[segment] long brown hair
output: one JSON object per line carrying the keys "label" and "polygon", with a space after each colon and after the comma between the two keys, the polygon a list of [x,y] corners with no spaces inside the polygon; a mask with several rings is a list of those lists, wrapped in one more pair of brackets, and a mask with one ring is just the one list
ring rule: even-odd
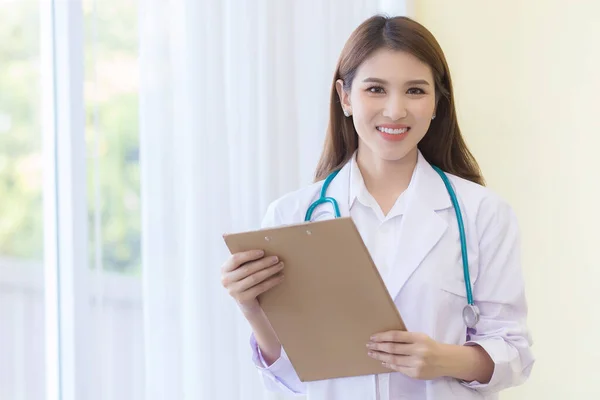
{"label": "long brown hair", "polygon": [[390,18],[385,16],[377,15],[366,20],[353,32],[342,50],[334,75],[330,98],[330,118],[324,148],[315,173],[315,182],[324,179],[329,173],[340,168],[349,161],[358,146],[358,138],[352,119],[344,116],[335,85],[338,78],[344,81],[344,89],[349,92],[358,67],[374,52],[382,48],[408,52],[430,66],[435,82],[437,107],[436,116],[432,121],[427,133],[417,146],[427,161],[447,172],[477,183],[484,185],[484,180],[477,162],[469,150],[461,135],[456,113],[451,79],[448,66],[442,50],[435,38],[427,29],[412,19],[401,16]]}

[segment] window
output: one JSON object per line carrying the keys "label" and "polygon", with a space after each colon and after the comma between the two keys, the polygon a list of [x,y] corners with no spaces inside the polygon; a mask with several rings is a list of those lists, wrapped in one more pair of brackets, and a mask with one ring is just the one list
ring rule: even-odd
{"label": "window", "polygon": [[45,388],[44,267],[44,237],[43,194],[44,182],[41,125],[40,78],[40,16],[39,5],[34,1],[0,2],[0,13],[2,20],[0,27],[0,295],[0,384],[3,399],[45,399]]}
{"label": "window", "polygon": [[[143,326],[141,284],[140,196],[138,150],[138,54],[137,3],[129,0],[83,0],[79,2],[17,1],[0,2],[0,204],[0,376],[0,398],[25,400],[62,399],[144,399]],[[87,242],[87,253],[74,251],[66,263],[63,254],[80,245]],[[74,236],[63,235],[62,225],[75,224]],[[85,177],[72,171],[78,168],[85,168]],[[82,76],[78,74],[78,58],[83,66]],[[60,158],[71,157],[68,164]],[[83,48],[78,48],[82,36]]]}

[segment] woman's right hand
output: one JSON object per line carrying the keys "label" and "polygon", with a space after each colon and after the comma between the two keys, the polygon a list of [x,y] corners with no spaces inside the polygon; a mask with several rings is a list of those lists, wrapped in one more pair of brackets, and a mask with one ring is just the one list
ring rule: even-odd
{"label": "woman's right hand", "polygon": [[221,279],[222,286],[227,289],[229,294],[235,299],[242,312],[246,315],[262,310],[256,297],[280,283],[283,279],[283,263],[279,261],[277,257],[264,257],[264,252],[259,250],[254,250],[232,254],[221,267],[222,274]]}

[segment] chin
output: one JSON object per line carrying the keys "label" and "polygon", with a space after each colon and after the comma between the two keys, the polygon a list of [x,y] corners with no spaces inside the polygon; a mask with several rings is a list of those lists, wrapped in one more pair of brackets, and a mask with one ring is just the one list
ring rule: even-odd
{"label": "chin", "polygon": [[394,143],[384,142],[378,140],[366,141],[359,139],[359,150],[362,148],[365,153],[369,153],[369,158],[383,160],[389,162],[397,162],[412,154],[415,154],[418,143],[412,143],[414,140]]}
{"label": "chin", "polygon": [[396,148],[394,149],[390,148],[386,149],[382,149],[377,152],[380,159],[393,162],[402,160],[411,155],[416,149],[416,145],[415,147],[405,148]]}

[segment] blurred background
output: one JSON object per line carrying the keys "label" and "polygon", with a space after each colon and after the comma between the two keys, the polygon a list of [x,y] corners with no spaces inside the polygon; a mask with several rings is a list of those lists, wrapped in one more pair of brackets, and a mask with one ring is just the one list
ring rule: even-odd
{"label": "blurred background", "polygon": [[[87,304],[94,335],[85,338],[86,346],[94,348],[93,363],[82,366],[87,374],[101,377],[96,387],[100,398],[133,398],[134,389],[141,386],[140,370],[143,360],[141,346],[134,346],[142,338],[141,315],[141,291],[139,141],[138,114],[139,92],[139,55],[138,8],[136,2],[83,0],[79,2],[55,2],[60,6],[78,6],[82,21],[80,59],[71,62],[80,62],[83,129],[78,130],[85,146],[75,150],[83,156],[84,165],[77,165],[85,174],[82,191],[85,195],[85,231],[86,261],[76,266],[87,271],[85,276],[91,283],[83,296],[75,300]],[[59,239],[44,239],[44,230],[52,229],[54,208],[43,205],[59,191],[47,190],[55,172],[47,161],[54,146],[48,146],[47,136],[54,137],[53,122],[44,117],[45,108],[62,107],[55,100],[45,101],[44,96],[54,97],[52,84],[70,85],[53,72],[54,56],[46,54],[61,40],[49,22],[54,5],[51,1],[0,0],[0,361],[0,398],[9,400],[57,398],[46,394],[46,379],[52,378],[59,366],[46,363],[46,333],[46,306],[47,275],[59,270],[44,268],[45,246],[52,246]],[[112,386],[124,389],[118,396],[110,392]]]}
{"label": "blurred background", "polygon": [[80,399],[252,399],[281,398],[263,391],[250,359],[248,328],[219,286],[219,266],[227,255],[220,236],[223,232],[256,228],[270,200],[311,181],[327,120],[329,87],[337,57],[349,33],[363,20],[377,12],[409,15],[429,28],[444,48],[453,77],[461,127],[490,187],[514,205],[523,233],[523,260],[537,364],[528,383],[503,393],[501,399],[600,399],[600,390],[593,375],[600,362],[600,313],[595,309],[600,291],[600,259],[597,254],[600,182],[592,166],[600,147],[598,109],[600,50],[600,2],[545,0],[486,2],[473,0],[341,1],[262,1],[0,0],[0,398],[9,400]]}

